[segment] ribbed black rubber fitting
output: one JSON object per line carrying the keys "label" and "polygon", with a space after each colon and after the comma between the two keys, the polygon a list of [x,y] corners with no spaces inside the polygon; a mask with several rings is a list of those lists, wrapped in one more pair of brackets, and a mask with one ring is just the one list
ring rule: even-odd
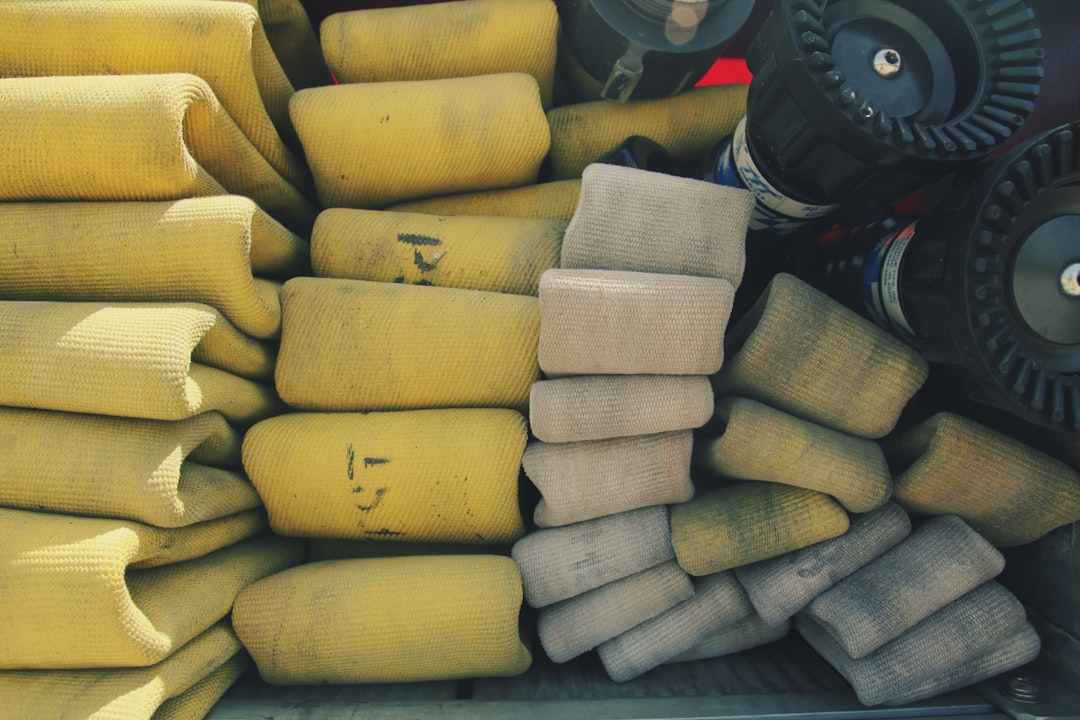
{"label": "ribbed black rubber fitting", "polygon": [[929,361],[953,367],[971,400],[999,407],[1026,421],[1064,432],[1080,432],[1080,120],[1033,136],[994,161],[965,173],[947,199],[922,219],[894,219],[853,230],[842,243],[816,247],[803,259],[817,266],[807,279],[846,304],[856,307],[920,349]]}
{"label": "ribbed black rubber fitting", "polygon": [[746,59],[754,77],[748,94],[747,141],[758,166],[785,194],[809,203],[826,204],[864,199],[885,200],[900,198],[918,187],[996,151],[1011,139],[1033,110],[1043,76],[1041,38],[1033,11],[1021,0],[778,0],[750,48]]}

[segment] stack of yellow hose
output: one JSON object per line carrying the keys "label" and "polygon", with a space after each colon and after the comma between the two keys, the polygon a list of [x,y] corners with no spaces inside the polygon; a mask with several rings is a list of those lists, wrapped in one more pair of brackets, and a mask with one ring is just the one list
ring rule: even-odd
{"label": "stack of yellow hose", "polygon": [[231,626],[231,608],[242,588],[303,561],[303,543],[270,535],[263,503],[241,466],[242,437],[250,425],[286,410],[273,385],[282,321],[283,281],[310,270],[309,234],[316,215],[313,183],[287,116],[293,77],[314,85],[325,72],[301,5],[293,0],[261,0],[245,4],[212,0],[16,1],[0,4],[0,265],[0,545],[0,618],[6,628],[0,646],[2,717],[202,717],[250,662]]}

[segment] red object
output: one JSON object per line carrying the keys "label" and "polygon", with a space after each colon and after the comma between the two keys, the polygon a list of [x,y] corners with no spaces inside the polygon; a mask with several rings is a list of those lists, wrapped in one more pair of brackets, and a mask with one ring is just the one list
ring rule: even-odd
{"label": "red object", "polygon": [[711,67],[704,77],[696,83],[695,87],[699,87],[711,85],[736,84],[750,85],[752,77],[744,58],[736,58],[720,57]]}

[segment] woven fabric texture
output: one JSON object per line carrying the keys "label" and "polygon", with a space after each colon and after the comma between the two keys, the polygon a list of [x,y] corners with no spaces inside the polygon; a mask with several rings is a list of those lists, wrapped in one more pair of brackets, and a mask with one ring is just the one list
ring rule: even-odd
{"label": "woven fabric texture", "polygon": [[283,295],[283,330],[275,384],[284,402],[305,410],[386,410],[450,407],[492,407],[525,408],[532,383],[538,378],[537,345],[540,332],[540,310],[537,298],[479,291],[324,278],[296,278],[285,283]]}
{"label": "woven fabric texture", "polygon": [[380,209],[398,202],[426,197],[535,184],[540,165],[549,150],[550,136],[535,79],[519,72],[474,77],[339,85],[298,91],[290,102],[290,111],[314,177],[318,196],[324,207]]}
{"label": "woven fabric texture", "polygon": [[520,412],[504,409],[444,409],[372,413],[293,413],[271,418],[252,427],[243,438],[243,465],[266,506],[272,530],[283,535],[426,542],[510,544],[525,533],[518,502],[518,482],[521,456],[526,442],[526,423]]}
{"label": "woven fabric texture", "polygon": [[[281,139],[296,141],[288,118],[288,102],[294,91],[268,43],[256,10],[238,3],[210,3],[193,0],[172,0],[166,4],[152,0],[131,0],[120,3],[103,0],[59,0],[48,4],[46,12],[37,0],[14,0],[0,4],[0,77],[143,75],[183,73],[203,78],[241,132],[281,177],[301,189],[311,185],[303,160]],[[67,132],[79,125],[66,125]]]}
{"label": "woven fabric texture", "polygon": [[542,106],[551,107],[554,81],[558,17],[555,5],[551,0],[472,0],[468,2],[438,3],[405,8],[391,7],[340,12],[325,18],[320,27],[323,50],[329,68],[341,83],[365,83],[436,79],[510,73],[524,73],[532,76],[540,87]]}
{"label": "woven fabric texture", "polygon": [[999,548],[1029,543],[1058,527],[1080,520],[1080,473],[1054,458],[968,419],[949,413],[939,413],[912,427],[898,432],[883,441],[886,457],[897,473],[895,500],[915,515],[953,514],[959,516]]}
{"label": "woven fabric texture", "polygon": [[812,616],[801,614],[796,617],[796,628],[811,645],[851,683],[860,701],[867,706],[915,700],[919,694],[943,692],[951,687],[942,687],[942,679],[948,678],[953,687],[960,687],[975,680],[957,676],[956,671],[994,651],[1001,644],[1020,653],[1003,662],[1000,656],[993,658],[1001,663],[995,670],[1001,672],[1035,658],[1029,647],[1019,649],[1009,641],[1028,627],[1023,606],[1000,584],[990,581],[959,597],[876,651],[862,658],[854,659],[836,642],[834,636],[815,622]]}
{"label": "woven fabric texture", "polygon": [[0,203],[0,298],[20,300],[196,302],[214,306],[241,332],[256,338],[274,338],[281,329],[280,284],[254,276],[257,268],[277,274],[300,274],[308,265],[309,245],[270,218],[249,199],[235,196],[219,196],[160,202],[28,203]]}
{"label": "woven fabric texture", "polygon": [[241,436],[217,413],[205,413],[182,421],[159,421],[0,407],[0,437],[5,437],[4,452],[0,454],[0,506],[69,514],[129,519],[160,527],[180,527],[233,514],[260,506],[261,500],[246,477],[227,468],[239,469]]}
{"label": "woven fabric texture", "polygon": [[[5,698],[0,717],[13,719],[30,717],[101,720],[176,720],[203,716],[167,714],[169,701],[174,698],[181,708],[194,701],[203,692],[202,683],[215,677],[222,677],[218,673],[249,662],[243,655],[241,645],[226,620],[216,623],[159,663],[143,668],[0,671],[0,697]],[[189,690],[197,697],[187,697]]]}
{"label": "woven fabric texture", "polygon": [[312,26],[311,20],[301,0],[243,0],[254,7],[257,11],[268,41],[278,61],[292,86],[297,89],[329,84],[333,81],[329,73],[319,41]]}
{"label": "woven fabric texture", "polygon": [[896,503],[888,503],[881,508],[870,513],[852,516],[849,530],[841,536],[774,558],[738,568],[734,571],[761,619],[768,624],[777,624],[786,620],[805,607],[815,598],[907,537],[911,529],[911,520]]}
{"label": "woven fabric texture", "polygon": [[584,169],[579,204],[566,230],[560,261],[561,268],[584,268],[646,272],[721,278],[738,288],[744,273],[746,232],[754,202],[751,192],[694,179],[606,164],[593,164]]}
{"label": "woven fabric texture", "polygon": [[253,511],[176,530],[162,530],[129,522],[2,510],[4,543],[0,565],[11,584],[0,607],[0,616],[9,628],[0,652],[0,669],[146,666],[158,662],[227,614],[237,593],[248,583],[301,561],[303,547],[293,540],[251,537],[266,528],[263,514]]}
{"label": "woven fabric texture", "polygon": [[694,596],[651,619],[600,645],[597,649],[602,663],[609,676],[616,682],[626,682],[692,648],[721,629],[749,617],[753,609],[733,574],[725,572],[698,579],[694,583]]}
{"label": "woven fabric texture", "polygon": [[1004,567],[1004,558],[989,542],[956,516],[937,516],[915,528],[908,537],[813,600],[805,610],[806,614],[822,626],[851,657],[860,658],[872,652],[956,599],[999,574]]}
{"label": "woven fabric texture", "polygon": [[648,137],[667,149],[677,161],[695,163],[708,154],[717,143],[732,132],[746,109],[746,85],[718,85],[687,90],[669,98],[650,100],[632,100],[623,104],[600,100],[562,106],[549,111],[548,116],[552,137],[552,173],[556,180],[579,177],[588,165],[604,157],[630,136],[641,135]]}
{"label": "woven fabric texture", "polygon": [[892,476],[878,443],[807,421],[748,398],[725,397],[717,400],[714,418],[721,433],[717,436],[706,430],[698,450],[701,463],[711,471],[730,478],[775,482],[830,494],[851,513],[864,513],[876,509],[888,500],[893,490]]}
{"label": "woven fabric texture", "polygon": [[501,216],[527,218],[551,218],[569,222],[575,212],[579,197],[581,180],[570,180],[541,183],[514,188],[455,194],[421,200],[400,203],[389,206],[387,211],[455,215]]}
{"label": "woven fabric texture", "polygon": [[467,556],[429,556],[332,561],[308,564],[276,575],[245,589],[236,600],[232,618],[236,632],[254,659],[263,679],[275,684],[400,682],[471,677],[518,675],[528,669],[532,657],[518,636],[522,594],[520,576],[516,565],[505,556],[471,555]]}
{"label": "woven fabric texture", "polygon": [[0,387],[0,405],[161,420],[177,420],[216,409],[232,421],[248,424],[278,411],[281,405],[272,387],[238,376],[237,371],[266,377],[273,367],[270,349],[234,330],[215,309],[199,304],[77,303],[41,301],[0,301],[0,335],[9,340],[0,345],[0,369],[6,380]]}
{"label": "woven fabric texture", "polygon": [[706,375],[717,372],[723,361],[723,339],[733,301],[735,287],[724,279],[623,271],[578,269],[552,269],[542,273],[539,292],[541,322],[538,351],[539,366],[550,378],[567,375],[626,374]]}
{"label": "woven fabric texture", "polygon": [[537,628],[540,641],[549,658],[556,663],[562,663],[582,654],[690,598],[694,592],[693,584],[688,575],[673,561],[669,561],[561,602],[541,608],[537,614]]}
{"label": "woven fabric texture", "polygon": [[209,673],[186,691],[165,701],[153,716],[152,720],[203,720],[226,692],[252,664],[251,657],[245,652],[237,654]]}
{"label": "woven fabric texture", "polygon": [[691,502],[671,506],[670,510],[672,542],[679,563],[689,574],[697,576],[708,575],[777,556],[842,535],[849,527],[849,516],[834,500],[819,492],[772,483],[741,483],[699,493]]}
{"label": "woven fabric texture", "polygon": [[535,382],[531,389],[529,407],[530,430],[539,439],[549,443],[595,440],[660,433],[697,428],[708,422],[714,411],[713,393],[708,379],[704,376],[648,375],[584,375]]}
{"label": "woven fabric texture", "polygon": [[534,522],[540,527],[561,526],[649,506],[685,502],[694,496],[694,486],[689,475],[693,436],[688,430],[603,440],[561,443],[530,442],[520,459],[525,473],[543,496],[534,511]]}
{"label": "woven fabric texture", "polygon": [[538,530],[517,541],[512,548],[511,556],[520,567],[526,602],[533,607],[540,608],[581,594],[673,559],[667,507],[653,506],[570,525]]}
{"label": "woven fabric texture", "polygon": [[734,323],[728,334],[727,362],[713,380],[717,395],[747,396],[796,416],[864,438],[881,438],[894,428],[901,411],[928,376],[928,363],[918,352],[794,276],[782,273],[775,276],[751,309]]}
{"label": "woven fabric texture", "polygon": [[780,640],[790,632],[791,623],[788,619],[775,624],[767,624],[757,613],[752,615],[715,632],[691,648],[669,659],[666,663],[686,662],[721,657]]}
{"label": "woven fabric texture", "polygon": [[541,272],[557,265],[566,222],[560,220],[477,216],[447,216],[352,209],[329,209],[318,215],[312,237],[312,265],[317,276],[429,285],[537,296]]}
{"label": "woven fabric texture", "polygon": [[[158,74],[154,75],[0,78],[0,123],[6,130],[0,138],[0,153],[7,159],[0,173],[0,199],[7,201],[100,201],[171,200],[209,195],[233,194],[247,196],[278,221],[306,238],[318,212],[308,199],[274,169],[239,130],[204,79],[188,74]],[[88,28],[75,19],[65,33],[82,35]],[[41,7],[37,2],[4,2],[0,9],[21,5]],[[179,7],[185,3],[152,4],[156,7]],[[81,13],[83,2],[67,3]],[[126,5],[108,0],[102,4],[117,6]],[[209,6],[224,6],[230,3],[202,3]]]}

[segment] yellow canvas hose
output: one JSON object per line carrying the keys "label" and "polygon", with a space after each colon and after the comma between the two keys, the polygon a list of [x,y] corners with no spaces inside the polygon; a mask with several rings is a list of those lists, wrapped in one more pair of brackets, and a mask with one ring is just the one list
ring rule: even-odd
{"label": "yellow canvas hose", "polygon": [[550,136],[535,79],[520,72],[462,78],[351,84],[297,91],[290,103],[290,112],[313,174],[322,206],[378,209],[411,199],[535,184],[540,165],[549,150]]}
{"label": "yellow canvas hose", "polygon": [[223,620],[214,624],[168,657],[150,667],[105,669],[0,671],[0,697],[5,698],[0,713],[1,718],[86,718],[94,720],[171,720],[202,718],[208,711],[207,701],[216,700],[250,662],[228,622]]}
{"label": "yellow canvas hose", "polygon": [[542,183],[515,188],[464,193],[399,203],[389,206],[388,210],[399,212],[458,215],[502,216],[532,218],[552,218],[569,222],[572,218],[578,203],[582,181],[575,179],[562,181]]}
{"label": "yellow canvas hose", "polygon": [[249,480],[234,470],[239,469],[240,436],[219,413],[204,413],[186,420],[171,422],[0,407],[0,437],[6,437],[4,453],[0,454],[0,506],[102,517],[131,519],[159,527],[180,527],[233,514],[262,505]]}
{"label": "yellow canvas hose", "polygon": [[424,542],[511,544],[525,532],[518,504],[518,479],[527,430],[523,415],[507,409],[448,409],[372,413],[293,413],[265,420],[248,430],[243,445],[244,466],[266,506],[272,529],[282,535]]}
{"label": "yellow canvas hose", "polygon": [[[311,181],[301,157],[285,145],[296,140],[288,118],[288,102],[294,91],[268,43],[255,8],[240,3],[202,2],[195,0],[130,0],[122,3],[109,0],[11,0],[0,4],[0,77],[131,75],[184,73],[202,77],[241,132],[275,170],[290,183],[307,192]],[[123,139],[125,125],[113,129]]]}
{"label": "yellow canvas hose", "polygon": [[541,100],[544,108],[551,107],[555,68],[558,18],[555,4],[549,0],[471,0],[467,2],[434,3],[416,6],[366,9],[336,13],[323,20],[320,30],[324,55],[331,70],[341,83],[361,83],[448,78],[519,72],[534,76],[541,90]]}
{"label": "yellow canvas hose", "polygon": [[473,216],[452,216],[351,209],[328,209],[318,216],[312,236],[312,267],[318,276],[459,288],[536,296],[540,273],[557,265],[566,222],[552,219]]}
{"label": "yellow canvas hose", "polygon": [[521,577],[512,559],[502,556],[469,555],[465,556],[428,556],[329,561],[309,564],[272,576],[242,591],[232,613],[236,632],[254,659],[263,680],[275,684],[405,682],[455,678],[517,675],[528,669],[532,657],[519,638],[519,617],[522,599]]}
{"label": "yellow canvas hose", "polygon": [[319,43],[306,10],[300,0],[243,0],[256,9],[267,39],[278,61],[293,87],[297,89],[330,84],[332,81]]}
{"label": "yellow canvas hose", "polygon": [[201,302],[217,308],[239,331],[256,338],[274,338],[280,331],[280,284],[255,274],[298,275],[308,266],[309,245],[269,217],[251,199],[235,196],[218,196],[155,202],[0,203],[0,298],[23,300]]}
{"label": "yellow canvas hose", "polygon": [[276,388],[285,402],[299,409],[329,411],[357,411],[463,407],[525,408],[532,384],[538,377],[537,346],[540,329],[539,305],[536,298],[478,291],[327,278],[294,278],[285,284],[283,296],[284,317],[281,346],[276,373]]}
{"label": "yellow canvas hose", "polygon": [[[0,334],[8,340],[0,345],[0,368],[6,381],[0,385],[0,405],[173,421],[216,409],[231,421],[248,424],[280,411],[280,401],[272,387],[236,375],[228,369],[264,365],[271,357],[225,322],[218,312],[204,305],[73,303],[42,301],[0,301]],[[230,366],[226,370],[204,364],[198,360]]]}
{"label": "yellow canvas hose", "polygon": [[132,522],[49,514],[1,509],[3,547],[0,551],[0,567],[10,588],[0,606],[0,615],[7,629],[0,647],[0,669],[146,666],[160,661],[228,613],[236,594],[249,583],[300,562],[303,548],[293,540],[254,536],[266,528],[264,513],[256,510],[179,529],[163,530]]}
{"label": "yellow canvas hose", "polygon": [[[0,201],[169,200],[208,195],[236,194],[249,197],[271,216],[302,237],[307,237],[318,211],[300,190],[273,168],[235,124],[204,79],[188,74],[160,74],[152,75],[0,78],[0,152],[7,160],[0,170]],[[77,20],[72,26],[73,33],[85,31]],[[0,18],[4,9],[19,3],[0,3]],[[46,4],[30,1],[31,5],[42,9]],[[221,7],[231,3],[202,3]]]}
{"label": "yellow canvas hose", "polygon": [[623,104],[602,100],[566,105],[550,110],[552,177],[556,180],[579,178],[587,165],[599,160],[615,149],[628,137],[638,135],[648,137],[668,150],[676,161],[693,162],[702,160],[718,142],[731,133],[746,109],[746,85],[716,85],[692,89],[668,98],[631,101]]}

